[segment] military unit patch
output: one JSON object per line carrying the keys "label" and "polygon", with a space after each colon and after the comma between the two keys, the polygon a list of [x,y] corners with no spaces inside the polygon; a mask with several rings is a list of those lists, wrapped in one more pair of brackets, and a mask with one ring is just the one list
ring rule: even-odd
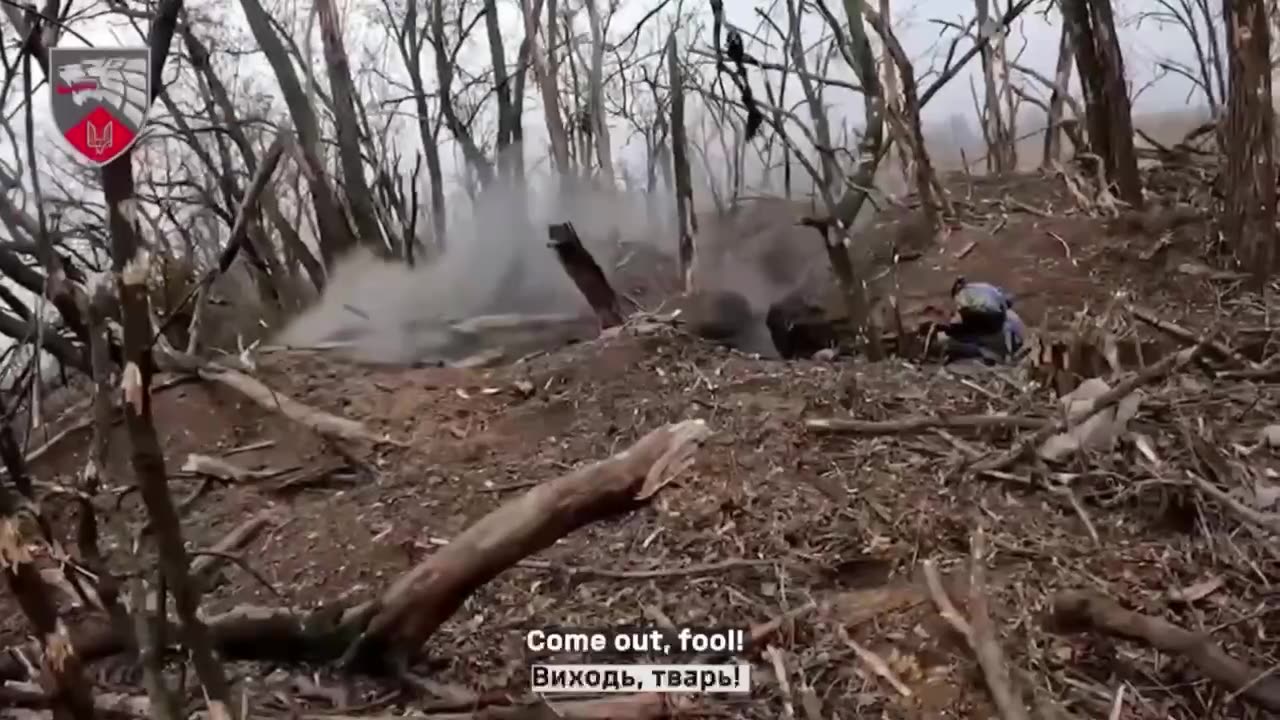
{"label": "military unit patch", "polygon": [[88,163],[100,167],[112,162],[131,148],[144,127],[151,100],[150,75],[150,49],[146,47],[117,47],[113,48],[51,48],[49,60],[51,85],[50,100],[54,122],[68,143]]}

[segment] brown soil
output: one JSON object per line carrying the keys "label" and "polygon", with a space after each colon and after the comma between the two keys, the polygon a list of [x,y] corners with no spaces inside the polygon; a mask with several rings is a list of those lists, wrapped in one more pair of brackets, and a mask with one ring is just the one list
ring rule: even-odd
{"label": "brown soil", "polygon": [[[1246,442],[1273,416],[1264,391],[1245,383],[1210,392],[1190,377],[1152,393],[1139,420],[1167,467],[1143,465],[1131,449],[1071,468],[1084,515],[1023,465],[1005,479],[957,477],[958,443],[992,454],[1015,442],[1010,429],[972,433],[955,442],[937,434],[819,438],[804,430],[804,418],[836,416],[878,421],[935,412],[1049,414],[1047,393],[1024,393],[990,373],[965,378],[901,363],[759,361],[664,330],[621,334],[492,370],[357,368],[317,354],[269,354],[260,358],[260,380],[296,399],[368,424],[408,444],[352,454],[213,385],[187,382],[155,395],[156,422],[172,472],[193,452],[214,455],[268,440],[272,446],[229,458],[241,465],[276,469],[348,466],[322,483],[282,494],[279,480],[215,485],[193,502],[183,528],[192,547],[208,547],[244,518],[271,506],[288,518],[254,542],[244,558],[275,592],[232,565],[204,603],[210,615],[242,603],[311,607],[340,598],[368,599],[425,555],[522,489],[616,452],[663,423],[701,416],[716,430],[693,471],[638,513],[591,526],[536,556],[554,565],[580,569],[665,570],[735,560],[763,561],[705,573],[628,579],[543,569],[514,568],[478,591],[430,642],[421,675],[477,691],[528,687],[520,630],[534,626],[650,625],[660,613],[678,624],[747,626],[817,599],[823,606],[772,640],[786,651],[794,704],[810,686],[824,717],[985,718],[995,714],[970,652],[948,632],[919,581],[919,561],[936,557],[948,574],[963,578],[971,533],[981,519],[992,531],[988,593],[1010,662],[1078,716],[1104,716],[1117,685],[1130,684],[1127,717],[1241,717],[1242,707],[1181,660],[1101,637],[1053,635],[1039,621],[1053,591],[1090,589],[1196,630],[1224,626],[1214,635],[1243,660],[1265,669],[1279,628],[1269,588],[1280,558],[1231,516],[1160,480],[1191,468],[1175,425],[1183,417],[1218,418],[1220,447]],[[1061,326],[1070,312],[1103,305],[1119,288],[1200,328],[1222,282],[1169,271],[1193,259],[1198,228],[1182,228],[1167,249],[1144,261],[1158,238],[1108,233],[1099,219],[1070,214],[1048,180],[973,188],[971,221],[903,274],[904,296],[918,305],[941,302],[955,273],[1009,287],[1030,325]],[[282,712],[308,668],[238,666],[235,675],[264,712]],[[783,701],[767,660],[756,657],[756,689],[748,702],[699,697],[698,705],[724,717],[779,717]],[[32,466],[43,483],[74,484],[91,436],[82,429]],[[112,439],[111,489],[98,503],[104,509],[121,497],[131,536],[144,524],[136,494],[126,494],[129,442],[120,426]],[[883,658],[913,694],[904,698],[859,660],[839,630]],[[1190,606],[1171,606],[1163,594],[1216,576],[1225,588]],[[5,598],[3,639],[19,642],[26,625]],[[171,487],[179,501],[192,496],[204,481],[174,472]],[[58,527],[69,528],[70,511],[55,497],[46,502]],[[320,687],[343,685],[332,668],[319,668]],[[1010,195],[1052,217],[1010,209]],[[386,684],[373,684],[352,705],[383,694]],[[301,695],[298,702],[326,711],[330,703]],[[411,707],[430,698],[396,699]]]}

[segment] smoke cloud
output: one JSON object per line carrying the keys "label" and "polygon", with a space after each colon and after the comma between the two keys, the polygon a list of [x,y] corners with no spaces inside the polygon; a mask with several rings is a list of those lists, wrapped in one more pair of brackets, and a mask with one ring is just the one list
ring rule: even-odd
{"label": "smoke cloud", "polygon": [[400,364],[459,360],[476,348],[461,348],[450,324],[484,314],[565,315],[590,313],[589,307],[548,246],[547,224],[571,221],[585,246],[608,274],[619,258],[621,242],[644,243],[671,254],[675,246],[664,213],[655,213],[645,195],[582,187],[538,193],[508,186],[494,186],[477,197],[471,216],[451,219],[445,253],[412,269],[403,263],[385,261],[359,249],[336,263],[322,297],[281,331],[276,342],[293,347],[338,347],[355,360],[377,363]]}
{"label": "smoke cloud", "polygon": [[[337,262],[323,297],[280,332],[276,342],[292,347],[335,347],[352,359],[371,363],[402,364],[456,361],[487,350],[473,338],[461,339],[452,324],[472,317],[498,315],[590,315],[590,308],[547,245],[547,224],[570,221],[586,247],[609,276],[635,244],[660,253],[673,263],[676,247],[674,202],[665,191],[659,201],[645,193],[573,185],[560,189],[548,181],[544,190],[495,185],[478,196],[469,216],[451,218],[446,251],[430,262],[411,268],[400,262],[387,262],[362,249]],[[769,306],[798,289],[813,290],[829,280],[829,269],[821,235],[799,224],[800,217],[814,213],[811,203],[775,198],[745,200],[722,216],[707,202],[700,204],[693,283],[700,290],[729,290],[743,295],[761,321]],[[655,287],[673,286],[677,278],[655,278]]]}

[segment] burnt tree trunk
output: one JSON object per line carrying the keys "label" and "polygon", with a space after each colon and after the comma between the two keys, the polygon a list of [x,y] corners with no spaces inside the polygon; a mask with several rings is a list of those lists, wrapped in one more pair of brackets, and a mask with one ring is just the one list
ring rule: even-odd
{"label": "burnt tree trunk", "polygon": [[1085,97],[1089,140],[1093,152],[1101,158],[1109,181],[1115,184],[1118,197],[1136,209],[1143,206],[1142,190],[1133,140],[1133,128],[1122,53],[1116,35],[1111,0],[1064,0],[1062,7],[1065,24],[1069,30]]}
{"label": "burnt tree trunk", "polygon": [[1229,90],[1226,130],[1225,210],[1223,220],[1226,238],[1232,245],[1240,262],[1250,270],[1255,288],[1262,290],[1274,267],[1276,235],[1276,197],[1273,142],[1275,127],[1270,59],[1270,30],[1265,1],[1261,0],[1224,0],[1223,4],[1229,47]]}
{"label": "burnt tree trunk", "polygon": [[555,252],[566,272],[589,303],[600,320],[603,328],[614,327],[623,324],[624,320],[619,299],[600,266],[583,244],[571,223],[552,224],[548,227],[549,245]]}

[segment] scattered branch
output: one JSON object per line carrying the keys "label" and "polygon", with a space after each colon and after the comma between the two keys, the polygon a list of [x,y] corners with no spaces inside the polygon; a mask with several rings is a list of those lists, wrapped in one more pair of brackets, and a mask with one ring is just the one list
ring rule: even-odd
{"label": "scattered branch", "polygon": [[1053,603],[1050,621],[1053,628],[1063,632],[1081,632],[1092,631],[1140,642],[1162,652],[1183,657],[1217,684],[1246,700],[1270,712],[1280,712],[1280,678],[1271,676],[1270,671],[1254,668],[1232,657],[1205,635],[1186,630],[1163,619],[1127,610],[1112,600],[1098,595],[1081,591],[1069,591],[1058,594]]}

